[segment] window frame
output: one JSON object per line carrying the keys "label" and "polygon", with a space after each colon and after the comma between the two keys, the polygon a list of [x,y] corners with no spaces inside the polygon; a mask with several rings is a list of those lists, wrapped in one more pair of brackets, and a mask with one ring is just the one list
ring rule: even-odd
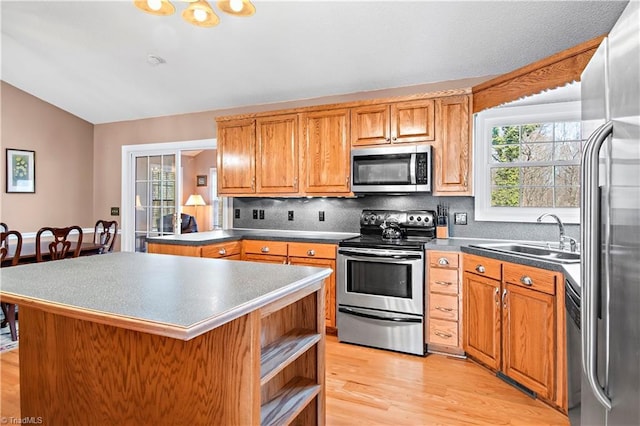
{"label": "window frame", "polygon": [[[553,213],[560,217],[564,223],[576,224],[580,222],[580,207],[573,208],[534,207],[491,207],[491,173],[490,150],[492,138],[491,129],[495,126],[503,126],[533,123],[572,121],[581,121],[581,101],[576,101],[545,104],[527,105],[495,108],[477,113],[474,117],[474,127],[475,199],[475,221],[524,222],[534,222],[542,213]],[[557,164],[552,160],[551,164]]]}

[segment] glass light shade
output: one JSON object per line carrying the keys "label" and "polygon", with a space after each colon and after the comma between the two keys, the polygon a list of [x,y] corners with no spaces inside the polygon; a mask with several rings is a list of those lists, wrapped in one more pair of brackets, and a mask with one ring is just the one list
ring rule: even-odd
{"label": "glass light shade", "polygon": [[207,1],[203,0],[198,0],[193,2],[183,11],[182,16],[184,20],[194,25],[202,27],[212,27],[216,25],[220,22],[218,17],[213,10]]}
{"label": "glass light shade", "polygon": [[187,206],[202,206],[206,205],[206,204],[202,196],[198,194],[193,194],[188,197],[188,198],[185,204]]}
{"label": "glass light shade", "polygon": [[132,3],[139,9],[147,13],[160,16],[167,16],[173,14],[175,11],[175,7],[167,0],[136,0]]}
{"label": "glass light shade", "polygon": [[[256,11],[255,7],[250,0],[221,0],[216,3],[217,8],[226,13],[236,16],[241,16],[245,17],[253,15]],[[242,6],[239,10],[239,5],[240,3]]]}

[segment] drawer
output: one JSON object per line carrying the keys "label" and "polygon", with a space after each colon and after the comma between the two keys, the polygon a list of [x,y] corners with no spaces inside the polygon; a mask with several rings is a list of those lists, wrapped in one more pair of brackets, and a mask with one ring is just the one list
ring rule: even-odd
{"label": "drawer", "polygon": [[429,293],[429,317],[432,318],[456,321],[458,320],[458,295],[446,295],[434,293]]}
{"label": "drawer", "polygon": [[556,290],[556,279],[557,273],[550,271],[533,267],[505,262],[503,266],[504,268],[504,281],[508,283],[554,295]]}
{"label": "drawer", "polygon": [[336,259],[336,246],[332,244],[319,244],[311,243],[289,242],[288,255],[291,257],[306,257],[313,258]]}
{"label": "drawer", "polygon": [[209,258],[220,258],[235,255],[239,255],[241,251],[241,241],[232,241],[231,242],[223,243],[202,247],[201,256]]}
{"label": "drawer", "polygon": [[459,286],[458,272],[457,270],[430,268],[428,272],[429,288],[429,292],[443,293],[457,295]]}
{"label": "drawer", "polygon": [[468,254],[464,254],[463,259],[464,271],[473,273],[477,275],[484,276],[497,280],[501,280],[501,266],[502,262],[498,260],[474,255]]}
{"label": "drawer", "polygon": [[429,319],[429,343],[451,346],[459,346],[458,337],[458,323],[453,321],[440,320],[436,319]]}
{"label": "drawer", "polygon": [[243,240],[244,253],[251,254],[261,254],[279,256],[287,256],[287,242],[277,241],[251,240]]}
{"label": "drawer", "polygon": [[429,251],[428,252],[428,258],[429,266],[433,268],[446,268],[457,269],[459,265],[459,252]]}

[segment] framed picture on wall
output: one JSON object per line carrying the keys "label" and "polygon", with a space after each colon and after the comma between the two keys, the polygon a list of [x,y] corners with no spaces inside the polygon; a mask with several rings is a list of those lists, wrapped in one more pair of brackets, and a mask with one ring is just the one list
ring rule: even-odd
{"label": "framed picture on wall", "polygon": [[35,193],[35,151],[12,149],[6,149],[6,193]]}
{"label": "framed picture on wall", "polygon": [[207,176],[205,175],[197,175],[197,182],[196,182],[198,187],[206,187],[207,185]]}

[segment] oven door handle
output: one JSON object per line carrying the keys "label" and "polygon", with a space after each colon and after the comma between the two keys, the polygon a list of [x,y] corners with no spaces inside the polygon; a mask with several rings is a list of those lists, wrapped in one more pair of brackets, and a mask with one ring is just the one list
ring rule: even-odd
{"label": "oven door handle", "polygon": [[339,250],[338,253],[347,256],[351,258],[378,258],[398,260],[418,260],[422,259],[422,255],[418,254],[413,255],[403,254],[402,255],[396,254],[382,254],[366,253],[349,251],[343,250]]}
{"label": "oven door handle", "polygon": [[423,319],[419,318],[399,317],[389,317],[379,316],[358,311],[350,308],[344,307],[339,307],[339,312],[347,314],[361,317],[371,319],[394,322],[413,323],[421,323]]}

